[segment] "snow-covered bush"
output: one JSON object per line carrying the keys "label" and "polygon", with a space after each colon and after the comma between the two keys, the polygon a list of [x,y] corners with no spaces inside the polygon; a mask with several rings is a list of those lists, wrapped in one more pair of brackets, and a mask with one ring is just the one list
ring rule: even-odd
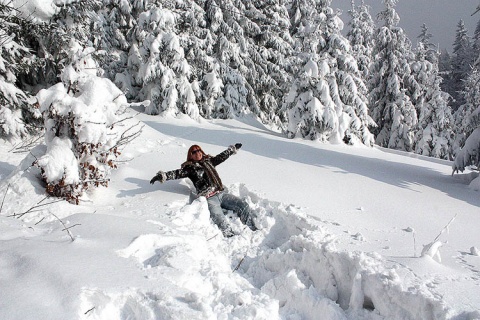
{"label": "snow-covered bush", "polygon": [[133,128],[124,129],[122,121],[126,119],[125,110],[127,103],[125,96],[110,80],[97,77],[95,61],[91,57],[93,49],[84,49],[79,46],[72,46],[71,57],[74,62],[66,67],[62,74],[62,82],[55,85],[48,89],[41,90],[37,95],[46,130],[45,141],[47,148],[46,153],[37,159],[34,164],[41,169],[42,177],[46,184],[47,193],[54,196],[66,198],[70,202],[78,204],[80,195],[92,186],[107,186],[110,170],[116,167],[115,160],[120,154],[119,147],[139,132],[125,133]]}

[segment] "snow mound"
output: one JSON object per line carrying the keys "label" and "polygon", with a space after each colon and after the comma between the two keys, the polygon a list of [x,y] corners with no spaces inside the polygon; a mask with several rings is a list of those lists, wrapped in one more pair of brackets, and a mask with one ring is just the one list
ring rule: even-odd
{"label": "snow mound", "polygon": [[358,319],[401,318],[405,319],[440,318],[447,313],[443,303],[424,287],[404,289],[395,267],[389,268],[378,254],[342,252],[335,248],[335,238],[317,222],[304,215],[300,208],[263,199],[242,185],[232,185],[229,191],[248,200],[257,217],[257,225],[261,226],[260,231],[252,232],[231,215],[231,222],[242,234],[228,239],[222,237],[220,230],[209,221],[208,208],[205,199],[201,198],[187,204],[179,202],[170,203],[166,216],[149,222],[157,228],[157,232],[140,234],[125,247],[117,251],[117,255],[132,262],[148,281],[158,285],[150,290],[135,288],[120,292],[84,287],[81,297],[81,310],[86,311],[85,319],[137,318],[146,319],[278,319],[318,319],[319,313],[329,319]]}

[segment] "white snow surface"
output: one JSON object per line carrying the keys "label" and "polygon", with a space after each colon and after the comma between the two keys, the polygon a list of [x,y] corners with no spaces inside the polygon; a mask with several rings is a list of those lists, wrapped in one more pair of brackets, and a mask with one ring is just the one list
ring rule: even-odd
{"label": "white snow surface", "polygon": [[[142,134],[123,150],[119,168],[112,172],[109,188],[99,188],[84,197],[78,206],[47,197],[39,180],[40,172],[30,165],[43,147],[34,148],[30,154],[14,153],[10,143],[0,142],[0,319],[343,319],[480,319],[480,235],[480,196],[468,183],[477,176],[472,171],[451,176],[451,163],[384,149],[325,144],[297,139],[291,140],[269,130],[251,118],[206,121],[138,114],[131,122],[141,121],[146,124]],[[151,185],[149,181],[157,171],[178,169],[185,159],[189,145],[198,144],[208,153],[215,155],[238,141],[244,146],[217,169],[230,192],[246,199],[258,217],[259,231],[250,232],[230,212],[231,222],[241,235],[226,239],[211,221],[205,199],[199,198],[190,203],[190,185],[186,179]]]}

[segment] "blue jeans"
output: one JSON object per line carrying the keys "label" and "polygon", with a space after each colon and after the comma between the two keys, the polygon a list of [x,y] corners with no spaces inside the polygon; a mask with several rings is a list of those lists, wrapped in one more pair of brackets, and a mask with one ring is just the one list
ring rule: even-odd
{"label": "blue jeans", "polygon": [[211,217],[213,221],[220,229],[225,236],[230,236],[234,235],[234,234],[229,224],[228,220],[223,211],[223,209],[230,210],[234,211],[243,223],[249,227],[253,231],[257,230],[253,223],[251,211],[249,206],[247,202],[233,195],[223,192],[217,194],[208,198],[207,197],[207,202]]}

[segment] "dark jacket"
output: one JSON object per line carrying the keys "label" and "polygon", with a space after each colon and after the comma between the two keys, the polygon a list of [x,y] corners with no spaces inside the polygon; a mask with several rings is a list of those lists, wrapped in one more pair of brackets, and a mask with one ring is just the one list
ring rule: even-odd
{"label": "dark jacket", "polygon": [[195,186],[198,196],[206,196],[215,191],[223,191],[224,189],[222,182],[215,168],[218,165],[222,163],[230,157],[231,155],[236,153],[236,149],[231,147],[228,149],[213,157],[208,155],[204,156],[201,161],[188,161],[182,164],[180,169],[165,172],[166,180],[172,180],[184,178],[189,178]]}

